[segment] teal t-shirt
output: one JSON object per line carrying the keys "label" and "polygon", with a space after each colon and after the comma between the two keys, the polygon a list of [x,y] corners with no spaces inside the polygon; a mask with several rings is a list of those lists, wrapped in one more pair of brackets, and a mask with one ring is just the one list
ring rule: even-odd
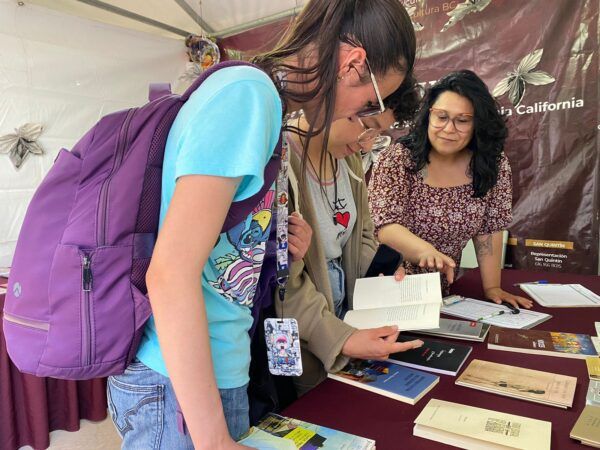
{"label": "teal t-shirt", "polygon": [[[264,72],[249,66],[236,66],[223,69],[210,76],[192,95],[179,112],[168,135],[164,157],[159,230],[162,224],[175,189],[177,178],[188,175],[208,175],[226,177],[242,177],[233,201],[243,200],[257,193],[262,188],[264,168],[271,157],[278,141],[282,124],[282,105],[275,86]],[[221,234],[203,270],[202,285],[207,315],[212,356],[217,386],[222,389],[241,387],[247,383],[250,360],[250,341],[248,333],[253,320],[250,312],[270,230],[272,209],[275,192],[273,186],[246,219],[226,233]],[[159,345],[154,320],[152,316],[146,325],[137,356],[146,366],[168,376]]]}

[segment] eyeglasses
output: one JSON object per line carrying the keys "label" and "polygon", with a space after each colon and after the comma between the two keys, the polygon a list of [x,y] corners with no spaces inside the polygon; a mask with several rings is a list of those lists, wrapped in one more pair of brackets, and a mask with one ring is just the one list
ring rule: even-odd
{"label": "eyeglasses", "polygon": [[381,134],[381,128],[371,128],[365,125],[363,121],[358,117],[358,121],[363,128],[364,131],[358,136],[357,140],[358,144],[362,147],[366,145],[371,145]]}
{"label": "eyeglasses", "polygon": [[363,109],[356,114],[359,117],[368,117],[381,114],[385,111],[385,107],[374,75],[370,67],[370,65],[367,59],[365,59],[366,64],[369,71],[370,76],[373,87],[374,88],[378,103],[378,105],[368,106]]}
{"label": "eyeglasses", "polygon": [[435,108],[430,108],[429,122],[432,127],[440,129],[444,129],[450,120],[452,122],[457,132],[465,133],[471,131],[473,124],[473,115],[469,114],[460,114],[451,119],[446,110]]}

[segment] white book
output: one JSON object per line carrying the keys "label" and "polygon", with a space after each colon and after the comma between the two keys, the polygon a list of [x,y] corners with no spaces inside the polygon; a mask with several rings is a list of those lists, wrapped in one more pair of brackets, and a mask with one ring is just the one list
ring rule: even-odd
{"label": "white book", "polygon": [[480,450],[520,449],[551,450],[551,423],[521,416],[435,399],[431,399],[415,420],[413,435],[465,449]]}
{"label": "white book", "polygon": [[600,307],[600,296],[591,291],[580,284],[543,284],[526,283],[520,284],[520,288],[536,301],[540,305],[546,307]]}
{"label": "white book", "polygon": [[344,318],[345,322],[359,329],[371,328],[389,325],[396,325],[402,331],[438,328],[442,298],[439,272],[424,274],[408,275],[399,283],[393,276],[366,278],[358,279],[355,285],[353,301],[353,310],[347,312]]}

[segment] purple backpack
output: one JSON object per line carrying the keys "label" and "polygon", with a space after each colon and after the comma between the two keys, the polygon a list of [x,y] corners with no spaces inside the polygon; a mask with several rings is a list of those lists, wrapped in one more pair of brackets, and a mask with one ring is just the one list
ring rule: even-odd
{"label": "purple backpack", "polygon": [[[169,130],[182,105],[206,78],[221,68],[249,64],[240,62],[224,62],[204,72],[182,96],[172,95],[167,85],[152,85],[150,93],[150,102],[141,107],[113,113],[103,118],[69,151],[62,148],[53,166],[37,190],[28,208],[17,245],[10,276],[3,317],[4,332],[9,355],[20,371],[36,375],[68,379],[86,379],[122,373],[135,355],[144,326],[151,313],[145,280],[158,228],[163,156]],[[276,177],[280,163],[281,138],[273,157],[266,167],[262,190],[250,198],[232,205],[222,230],[227,231],[246,217],[270,188]]]}

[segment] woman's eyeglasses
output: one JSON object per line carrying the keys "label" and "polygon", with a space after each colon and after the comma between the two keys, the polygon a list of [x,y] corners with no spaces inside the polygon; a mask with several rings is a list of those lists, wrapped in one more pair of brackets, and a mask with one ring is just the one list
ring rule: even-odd
{"label": "woman's eyeglasses", "polygon": [[435,108],[430,108],[429,122],[432,127],[442,129],[446,127],[449,121],[452,122],[456,131],[464,133],[471,131],[473,124],[473,115],[469,114],[460,114],[451,119],[446,110]]}
{"label": "woman's eyeglasses", "polygon": [[366,64],[369,71],[371,81],[377,98],[378,104],[376,105],[370,105],[364,108],[356,114],[359,117],[368,117],[381,114],[385,111],[385,107],[374,75],[371,69],[367,59],[365,59]]}

